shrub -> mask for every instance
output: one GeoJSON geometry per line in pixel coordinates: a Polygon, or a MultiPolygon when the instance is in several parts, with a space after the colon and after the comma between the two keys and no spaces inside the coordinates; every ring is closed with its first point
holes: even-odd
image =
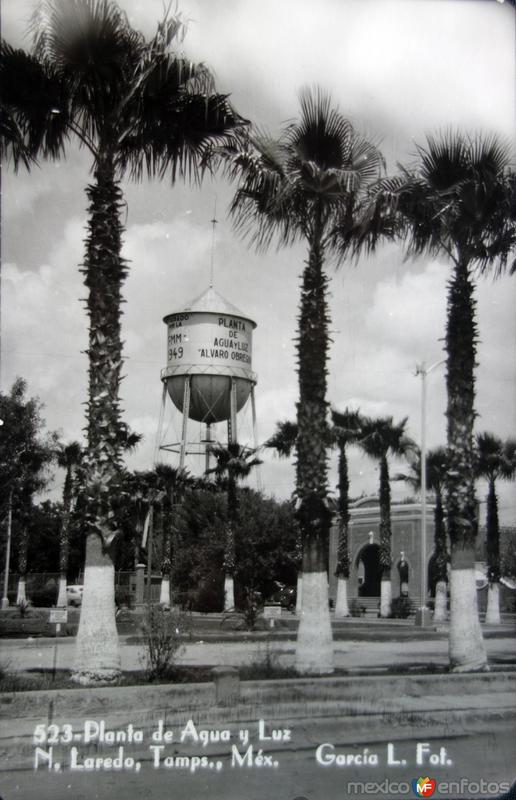
{"type": "Polygon", "coordinates": [[[350,613],[352,617],[361,617],[365,615],[366,610],[365,606],[361,605],[360,601],[356,598],[353,598],[350,604],[350,613]]]}
{"type": "Polygon", "coordinates": [[[18,604],[18,608],[20,615],[21,618],[23,618],[29,614],[30,605],[31,605],[30,601],[26,600],[21,600],[18,604]]]}
{"type": "Polygon", "coordinates": [[[412,610],[410,598],[406,596],[400,596],[393,599],[391,606],[391,617],[399,619],[405,619],[409,617],[412,610]]]}
{"type": "Polygon", "coordinates": [[[193,611],[204,613],[209,613],[220,612],[224,604],[224,594],[223,583],[218,575],[217,577],[210,577],[200,580],[195,589],[190,590],[187,594],[187,598],[183,596],[183,606],[193,611]]]}
{"type": "Polygon", "coordinates": [[[142,627],[145,651],[144,658],[147,673],[149,680],[163,679],[170,675],[174,660],[182,648],[181,636],[189,632],[189,619],[184,613],[154,605],[147,608],[142,627]]]}
{"type": "Polygon", "coordinates": [[[36,607],[48,608],[54,606],[57,601],[57,586],[33,590],[30,594],[30,598],[33,606],[36,607]]]}
{"type": "Polygon", "coordinates": [[[260,593],[251,589],[245,591],[243,606],[243,612],[246,628],[251,631],[255,629],[259,613],[260,613],[263,608],[263,602],[260,593]]]}
{"type": "Polygon", "coordinates": [[[279,654],[271,649],[271,643],[267,640],[264,650],[259,650],[255,659],[250,664],[240,667],[239,672],[241,680],[268,680],[295,678],[299,676],[294,667],[282,666],[279,661],[279,654]]]}
{"type": "Polygon", "coordinates": [[[132,603],[132,596],[129,590],[125,587],[118,587],[118,585],[115,589],[115,604],[117,608],[125,607],[130,608],[132,603]]]}

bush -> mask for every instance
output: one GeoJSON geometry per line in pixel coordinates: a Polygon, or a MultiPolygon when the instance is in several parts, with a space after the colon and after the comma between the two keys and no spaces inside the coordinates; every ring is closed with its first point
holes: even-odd
{"type": "Polygon", "coordinates": [[[165,609],[159,606],[151,606],[147,609],[142,626],[145,650],[144,659],[147,673],[149,680],[163,679],[170,676],[174,660],[182,647],[181,636],[189,632],[189,621],[185,613],[165,609]]]}
{"type": "Polygon", "coordinates": [[[132,596],[129,590],[125,587],[115,587],[115,604],[117,608],[125,607],[130,608],[132,604],[132,596]]]}
{"type": "Polygon", "coordinates": [[[406,596],[400,596],[392,600],[391,609],[391,618],[401,619],[405,619],[409,617],[411,613],[412,609],[411,603],[410,599],[406,596]]]}
{"type": "Polygon", "coordinates": [[[224,604],[224,595],[223,582],[218,575],[217,577],[210,577],[200,580],[195,589],[188,591],[186,599],[183,595],[183,605],[190,610],[203,613],[209,613],[220,612],[224,604]]]}
{"type": "Polygon", "coordinates": [[[350,613],[352,617],[360,617],[364,616],[366,611],[366,607],[362,605],[357,598],[353,598],[350,604],[350,613]]]}
{"type": "Polygon", "coordinates": [[[30,592],[30,598],[31,602],[34,607],[49,608],[56,605],[58,593],[56,586],[41,589],[37,589],[30,592]]]}
{"type": "Polygon", "coordinates": [[[263,602],[260,593],[252,590],[246,590],[244,595],[243,612],[246,628],[251,631],[255,629],[259,614],[263,608],[263,602]]]}
{"type": "Polygon", "coordinates": [[[294,667],[282,666],[279,662],[279,654],[271,649],[271,644],[268,640],[265,644],[265,650],[259,650],[255,659],[250,664],[239,667],[240,680],[267,680],[297,678],[298,674],[294,667]]]}
{"type": "Polygon", "coordinates": [[[21,618],[25,618],[29,613],[29,610],[31,605],[30,601],[26,600],[21,600],[17,605],[20,615],[21,618]]]}

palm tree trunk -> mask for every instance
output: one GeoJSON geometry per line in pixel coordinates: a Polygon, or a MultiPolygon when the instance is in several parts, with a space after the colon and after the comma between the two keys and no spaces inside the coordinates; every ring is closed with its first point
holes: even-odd
{"type": "Polygon", "coordinates": [[[333,642],[328,600],[328,587],[327,570],[320,570],[320,566],[327,558],[327,544],[319,537],[312,537],[305,545],[304,552],[301,615],[298,631],[295,662],[296,670],[300,673],[316,674],[333,672],[333,642]]]}
{"type": "Polygon", "coordinates": [[[18,582],[16,604],[19,605],[27,602],[26,589],[26,578],[28,562],[28,555],[29,533],[27,524],[23,522],[21,529],[18,556],[18,565],[19,577],[18,582]]]}
{"type": "Polygon", "coordinates": [[[449,656],[453,671],[471,671],[486,668],[487,658],[478,616],[475,571],[476,506],[474,488],[474,470],[473,426],[475,417],[474,404],[474,380],[476,328],[474,310],[473,287],[466,262],[458,262],[449,287],[446,338],[447,362],[447,438],[448,446],[447,509],[448,527],[451,543],[450,610],[449,656]]]}
{"type": "Polygon", "coordinates": [[[328,315],[326,297],[327,280],[323,272],[323,249],[317,231],[310,246],[309,260],[303,274],[299,323],[298,362],[300,397],[297,407],[298,435],[297,439],[296,488],[299,503],[298,516],[302,534],[303,548],[303,580],[301,618],[298,629],[296,652],[296,669],[302,673],[333,673],[333,645],[328,600],[328,585],[327,564],[329,533],[331,517],[327,504],[327,409],[326,394],[328,334],[328,315]]]}
{"type": "Polygon", "coordinates": [[[349,503],[348,499],[349,491],[348,466],[344,443],[339,446],[339,530],[337,564],[335,572],[337,579],[337,595],[335,607],[335,617],[350,617],[347,588],[349,576],[349,548],[348,539],[349,517],[349,503]]]}
{"type": "Polygon", "coordinates": [[[434,520],[435,532],[434,537],[435,551],[436,583],[433,620],[436,622],[444,622],[447,618],[447,577],[448,573],[447,568],[449,560],[446,537],[446,532],[441,490],[436,487],[436,503],[434,513],[434,520]]]}
{"type": "Polygon", "coordinates": [[[295,614],[300,617],[302,605],[302,565],[303,553],[302,532],[296,519],[296,533],[295,556],[295,562],[297,569],[296,600],[295,614]]]}
{"type": "Polygon", "coordinates": [[[59,588],[57,602],[57,607],[67,607],[67,601],[66,586],[68,562],[69,540],[69,512],[65,508],[61,525],[59,541],[60,546],[59,557],[60,576],[59,581],[59,588]]]}
{"type": "Polygon", "coordinates": [[[380,617],[385,618],[390,617],[391,611],[392,594],[391,575],[392,562],[391,547],[391,523],[390,490],[388,464],[385,454],[380,460],[380,495],[379,499],[380,505],[380,565],[382,569],[380,606],[380,617]]]}
{"type": "Polygon", "coordinates": [[[302,571],[300,570],[297,575],[296,594],[296,615],[300,616],[302,609],[302,596],[303,580],[302,571]]]}
{"type": "Polygon", "coordinates": [[[485,621],[489,624],[499,625],[501,622],[499,596],[500,566],[499,525],[497,499],[495,489],[495,482],[491,479],[489,482],[489,487],[487,501],[487,547],[488,579],[489,583],[487,608],[485,621]]]}
{"type": "Polygon", "coordinates": [[[235,528],[238,512],[238,503],[236,479],[230,468],[227,479],[227,513],[228,519],[226,529],[224,557],[224,612],[235,608],[234,589],[235,553],[235,528]]]}
{"type": "Polygon", "coordinates": [[[235,544],[233,526],[231,521],[228,521],[226,529],[224,560],[224,612],[235,608],[234,593],[234,580],[235,558],[235,544]]]}
{"type": "Polygon", "coordinates": [[[83,685],[112,683],[117,680],[120,674],[120,654],[114,610],[115,604],[114,565],[110,554],[105,551],[101,538],[96,534],[88,534],[86,546],[86,562],[84,574],[84,586],[79,626],[76,644],[75,664],[72,680],[83,685]]]}
{"type": "Polygon", "coordinates": [[[162,555],[161,582],[159,603],[163,608],[170,609],[171,605],[170,584],[171,562],[171,529],[170,531],[171,516],[167,501],[159,503],[159,513],[157,514],[161,531],[162,555]]]}
{"type": "Polygon", "coordinates": [[[80,683],[113,681],[118,677],[120,666],[115,616],[114,573],[110,544],[117,533],[110,510],[110,496],[115,490],[121,464],[121,447],[119,393],[122,366],[121,317],[122,285],[127,273],[125,262],[120,256],[123,230],[120,221],[122,194],[114,178],[114,169],[110,155],[99,156],[95,170],[95,183],[86,189],[90,203],[85,262],[82,270],[88,290],[87,307],[90,322],[89,337],[89,394],[87,410],[88,426],[88,446],[85,462],[87,540],[83,602],[77,641],[76,663],[73,679],[80,683]],[[105,544],[101,548],[99,535],[105,544]]]}

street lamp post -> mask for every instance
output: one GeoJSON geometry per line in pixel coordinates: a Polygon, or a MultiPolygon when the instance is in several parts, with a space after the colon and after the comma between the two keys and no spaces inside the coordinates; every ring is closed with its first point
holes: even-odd
{"type": "Polygon", "coordinates": [[[8,590],[11,544],[12,520],[12,488],[9,495],[8,507],[7,528],[7,536],[5,560],[3,594],[1,604],[2,609],[9,608],[8,590]]]}
{"type": "Polygon", "coordinates": [[[424,627],[430,624],[430,613],[427,607],[427,593],[428,589],[426,556],[427,546],[426,490],[427,485],[426,472],[426,376],[437,367],[444,363],[443,359],[427,367],[425,361],[416,367],[416,376],[421,374],[421,451],[420,462],[421,482],[420,486],[421,496],[421,582],[420,607],[416,615],[415,624],[420,627],[424,627]]]}

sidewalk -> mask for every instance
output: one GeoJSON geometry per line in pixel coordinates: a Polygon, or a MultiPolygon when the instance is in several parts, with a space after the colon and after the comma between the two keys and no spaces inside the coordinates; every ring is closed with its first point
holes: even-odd
{"type": "MultiPolygon", "coordinates": [[[[337,639],[334,643],[335,667],[348,670],[373,670],[404,665],[418,665],[425,667],[429,665],[446,666],[448,662],[448,640],[445,631],[426,639],[385,640],[337,639]]],[[[202,637],[186,643],[177,660],[180,665],[205,665],[210,666],[227,665],[240,666],[262,661],[273,652],[278,665],[293,666],[296,642],[279,634],[272,637],[258,635],[244,641],[229,637],[224,641],[205,641],[202,637]]],[[[56,639],[51,638],[31,639],[2,639],[2,660],[12,672],[32,669],[47,669],[52,668],[56,639]]],[[[485,636],[485,643],[490,660],[495,664],[516,665],[516,639],[511,630],[495,630],[495,636],[485,636]]],[[[120,636],[122,669],[129,671],[141,669],[144,649],[140,641],[133,636],[120,636]]],[[[75,637],[57,638],[57,668],[68,669],[73,666],[75,637]]]]}

